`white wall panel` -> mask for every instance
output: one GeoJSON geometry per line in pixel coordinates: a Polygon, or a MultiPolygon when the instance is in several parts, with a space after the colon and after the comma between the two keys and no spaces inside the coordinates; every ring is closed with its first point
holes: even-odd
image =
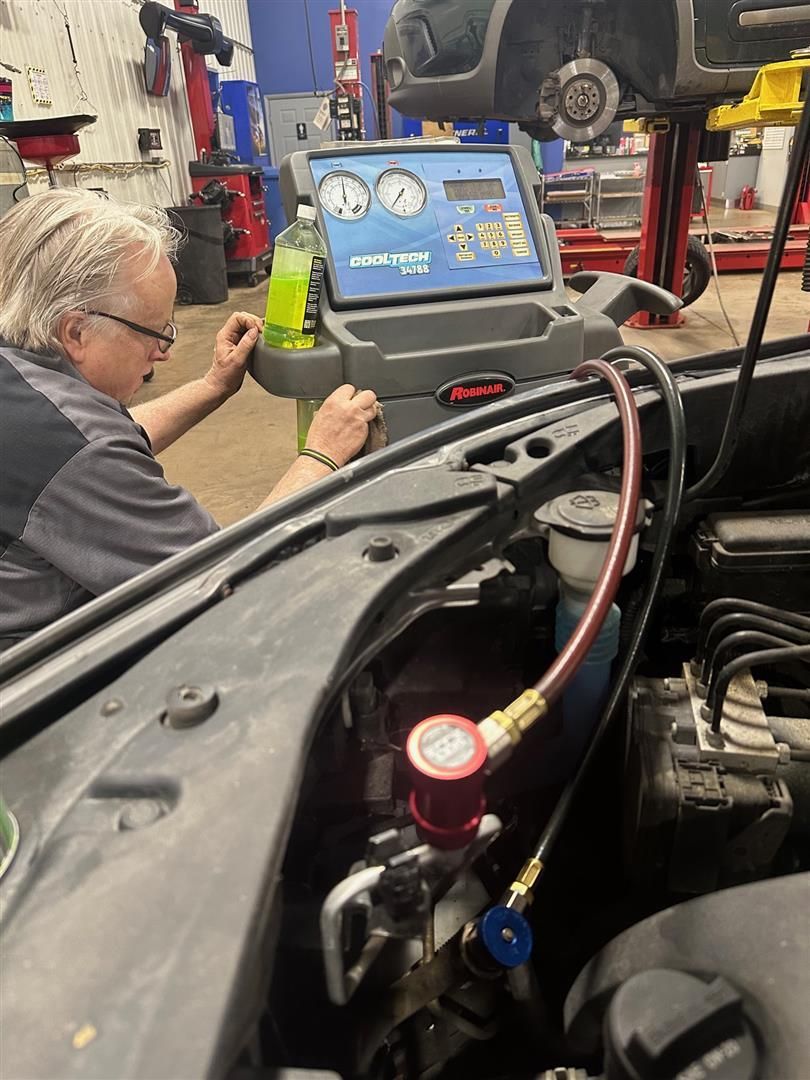
{"type": "MultiPolygon", "coordinates": [[[[138,21],[139,0],[0,0],[0,61],[23,69],[23,74],[12,74],[15,118],[26,119],[86,112],[98,114],[98,122],[80,133],[81,154],[72,161],[88,164],[119,162],[137,163],[150,157],[137,150],[138,127],[160,128],[163,148],[158,155],[172,163],[168,170],[142,170],[129,176],[91,169],[60,173],[60,184],[104,188],[119,199],[168,205],[185,201],[190,189],[187,164],[194,152],[181,58],[174,34],[171,92],[163,99],[145,93],[142,70],[145,37],[138,21]],[[44,68],[49,76],[52,106],[34,104],[25,72],[26,65],[44,68]],[[74,70],[62,11],[68,14],[82,83],[89,100],[84,101],[74,70]]],[[[225,77],[255,79],[246,0],[205,0],[201,8],[221,19],[224,31],[242,44],[235,47],[233,67],[220,70],[225,77]]]]}

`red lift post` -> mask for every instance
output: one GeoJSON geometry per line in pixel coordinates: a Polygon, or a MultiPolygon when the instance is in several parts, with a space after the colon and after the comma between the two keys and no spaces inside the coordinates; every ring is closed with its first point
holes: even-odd
{"type": "MultiPolygon", "coordinates": [[[[669,131],[652,134],[645,189],[638,276],[679,296],[683,296],[683,285],[692,213],[701,131],[699,125],[677,121],[671,125],[669,131]]],[[[637,328],[647,329],[679,326],[684,322],[682,313],[662,316],[644,312],[633,317],[629,324],[637,328]]]]}

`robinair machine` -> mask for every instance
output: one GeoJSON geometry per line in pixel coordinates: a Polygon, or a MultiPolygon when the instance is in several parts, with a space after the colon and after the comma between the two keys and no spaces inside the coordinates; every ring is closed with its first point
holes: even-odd
{"type": "Polygon", "coordinates": [[[617,327],[640,309],[669,314],[681,305],[676,297],[647,283],[615,274],[579,273],[570,282],[583,297],[573,306],[566,293],[553,222],[537,210],[538,175],[528,151],[522,148],[408,141],[292,153],[281,164],[281,188],[288,220],[293,220],[300,201],[317,207],[317,226],[327,246],[326,286],[322,294],[316,345],[309,349],[289,350],[256,344],[251,374],[267,391],[285,397],[318,401],[344,382],[373,389],[384,406],[389,438],[393,441],[447,419],[459,409],[479,407],[519,391],[532,389],[621,343],[617,327]]]}

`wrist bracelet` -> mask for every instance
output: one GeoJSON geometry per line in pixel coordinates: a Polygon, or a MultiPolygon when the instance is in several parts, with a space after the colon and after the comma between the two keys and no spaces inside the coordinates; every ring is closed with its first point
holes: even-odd
{"type": "Polygon", "coordinates": [[[311,458],[326,466],[332,471],[338,471],[339,467],[335,461],[327,455],[315,450],[309,448],[305,448],[299,451],[299,456],[306,456],[311,458]]]}

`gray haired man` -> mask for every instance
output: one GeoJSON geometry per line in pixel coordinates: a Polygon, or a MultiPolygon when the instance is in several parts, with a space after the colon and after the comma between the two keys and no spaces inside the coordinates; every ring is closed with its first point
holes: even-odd
{"type": "MultiPolygon", "coordinates": [[[[243,312],[233,314],[216,337],[212,366],[204,376],[161,398],[127,411],[126,405],[156,364],[167,361],[177,333],[172,318],[177,283],[171,262],[179,237],[162,210],[114,203],[87,192],[55,189],[22,202],[0,220],[0,648],[7,647],[76,607],[216,531],[217,524],[186,490],[168,483],[155,456],[240,389],[251,350],[261,330],[261,319],[243,312]]],[[[307,445],[318,457],[299,457],[261,506],[281,498],[328,474],[330,467],[316,458],[324,455],[340,467],[361,449],[376,408],[375,394],[345,385],[328,398],[312,424],[307,445]]]]}

